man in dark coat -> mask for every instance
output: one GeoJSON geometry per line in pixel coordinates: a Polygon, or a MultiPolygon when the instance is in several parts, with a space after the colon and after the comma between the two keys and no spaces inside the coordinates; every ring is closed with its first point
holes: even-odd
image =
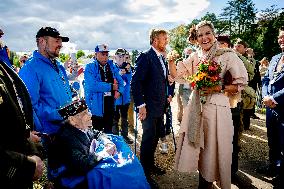
{"type": "Polygon", "coordinates": [[[269,161],[270,165],[268,171],[275,174],[279,174],[279,182],[282,186],[280,188],[284,187],[284,132],[284,111],[283,107],[284,103],[284,50],[284,26],[279,31],[278,42],[282,52],[272,57],[270,62],[269,67],[262,81],[262,90],[263,102],[266,107],[266,120],[267,132],[269,151],[269,161]]]}
{"type": "Polygon", "coordinates": [[[164,57],[166,49],[166,45],[168,44],[168,38],[167,31],[160,29],[152,29],[150,33],[150,42],[151,48],[147,51],[140,54],[136,61],[136,66],[132,81],[131,87],[135,105],[139,109],[138,116],[142,123],[143,132],[140,153],[140,160],[150,184],[153,188],[157,186],[150,176],[153,173],[158,174],[162,174],[166,173],[154,164],[154,155],[158,142],[160,134],[159,132],[164,120],[163,118],[167,102],[168,71],[167,65],[164,57]]]}
{"type": "Polygon", "coordinates": [[[18,76],[7,64],[0,60],[0,109],[1,121],[0,144],[0,180],[1,186],[5,186],[10,189],[19,188],[23,189],[32,188],[32,181],[39,179],[42,175],[43,171],[43,163],[32,141],[30,132],[33,128],[33,118],[31,101],[29,95],[25,86],[18,76]]]}

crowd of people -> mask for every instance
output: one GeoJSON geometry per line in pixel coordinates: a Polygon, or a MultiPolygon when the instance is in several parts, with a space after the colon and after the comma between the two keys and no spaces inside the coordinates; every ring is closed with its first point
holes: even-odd
{"type": "MultiPolygon", "coordinates": [[[[130,61],[130,54],[125,48],[119,48],[115,51],[114,58],[110,58],[108,44],[99,44],[95,46],[93,59],[79,72],[78,65],[69,73],[69,62],[61,63],[58,59],[63,42],[68,42],[69,38],[61,35],[57,29],[50,27],[41,27],[36,34],[37,49],[30,55],[25,54],[19,58],[19,65],[16,69],[10,61],[8,47],[0,43],[0,107],[1,121],[6,124],[0,138],[0,180],[10,188],[32,188],[33,181],[38,180],[43,174],[44,162],[46,158],[47,174],[53,188],[120,188],[160,188],[154,179],[152,175],[162,175],[166,173],[155,161],[155,153],[160,140],[162,144],[160,153],[167,153],[167,135],[171,132],[172,124],[171,102],[177,88],[179,132],[175,158],[174,169],[181,172],[199,172],[199,189],[213,188],[215,180],[221,189],[231,189],[231,181],[236,175],[238,168],[239,141],[243,130],[250,130],[250,118],[259,119],[255,114],[255,107],[266,107],[266,122],[269,152],[269,165],[258,170],[262,173],[275,177],[275,187],[283,188],[284,164],[284,132],[283,111],[281,107],[284,102],[284,67],[284,28],[279,29],[278,42],[282,52],[272,58],[270,62],[265,56],[261,61],[254,60],[254,52],[245,41],[238,39],[232,44],[229,36],[216,35],[212,22],[202,21],[190,29],[188,40],[190,46],[184,49],[182,58],[175,51],[167,52],[167,47],[169,40],[168,32],[164,29],[156,28],[150,30],[149,40],[150,48],[139,54],[133,66],[130,61]],[[133,122],[134,108],[138,119],[141,121],[143,130],[139,160],[129,146],[133,141],[129,135],[130,131],[137,132],[133,122]],[[84,77],[79,86],[83,86],[83,96],[75,93],[70,81],[76,79],[82,72],[84,77]],[[120,180],[127,180],[127,184],[120,182],[120,180]],[[6,133],[14,133],[12,138],[6,133]],[[209,71],[203,72],[206,65],[209,71]],[[206,77],[210,79],[205,82],[206,77]]],[[[0,28],[0,37],[5,34],[0,28]]]]}

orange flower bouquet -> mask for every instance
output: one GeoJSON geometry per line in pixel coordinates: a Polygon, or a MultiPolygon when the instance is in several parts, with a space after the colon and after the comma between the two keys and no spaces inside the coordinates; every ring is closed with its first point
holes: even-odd
{"type": "MultiPolygon", "coordinates": [[[[197,90],[199,90],[205,87],[213,87],[221,84],[221,79],[220,75],[221,71],[221,65],[217,63],[214,59],[210,60],[203,59],[203,60],[198,63],[198,69],[196,73],[191,76],[190,76],[186,79],[189,80],[191,82],[191,86],[194,88],[196,87],[197,90]]],[[[201,103],[205,104],[206,103],[206,99],[205,95],[200,97],[201,103]]]]}

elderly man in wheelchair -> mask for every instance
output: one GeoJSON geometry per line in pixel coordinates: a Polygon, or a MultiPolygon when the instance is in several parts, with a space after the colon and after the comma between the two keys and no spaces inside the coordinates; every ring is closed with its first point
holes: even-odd
{"type": "Polygon", "coordinates": [[[51,141],[48,153],[48,175],[50,180],[54,182],[54,188],[88,188],[93,189],[110,188],[139,189],[150,188],[140,163],[129,147],[120,136],[106,134],[91,129],[91,118],[84,100],[78,100],[58,111],[66,121],[56,136],[51,141]]]}

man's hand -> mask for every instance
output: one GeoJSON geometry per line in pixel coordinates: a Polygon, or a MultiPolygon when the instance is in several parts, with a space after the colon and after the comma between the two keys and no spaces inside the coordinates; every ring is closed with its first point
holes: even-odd
{"type": "Polygon", "coordinates": [[[114,91],[114,98],[117,99],[120,97],[120,92],[116,91],[114,91]]]}
{"type": "Polygon", "coordinates": [[[35,155],[31,156],[28,156],[28,160],[32,161],[36,163],[36,166],[33,178],[34,181],[39,179],[43,175],[44,165],[43,161],[37,156],[35,155]]]}
{"type": "Polygon", "coordinates": [[[33,142],[37,143],[41,141],[41,137],[38,136],[39,132],[35,131],[31,131],[30,134],[29,140],[31,140],[33,142]]]}
{"type": "Polygon", "coordinates": [[[145,119],[146,117],[147,112],[146,111],[146,106],[141,107],[139,108],[138,119],[141,121],[145,119]]]}
{"type": "Polygon", "coordinates": [[[262,101],[263,101],[263,104],[268,107],[271,108],[275,108],[276,106],[276,105],[273,101],[269,96],[265,96],[262,101]]]}
{"type": "Polygon", "coordinates": [[[170,94],[169,97],[167,99],[168,103],[171,103],[172,101],[172,96],[170,94]]]}

